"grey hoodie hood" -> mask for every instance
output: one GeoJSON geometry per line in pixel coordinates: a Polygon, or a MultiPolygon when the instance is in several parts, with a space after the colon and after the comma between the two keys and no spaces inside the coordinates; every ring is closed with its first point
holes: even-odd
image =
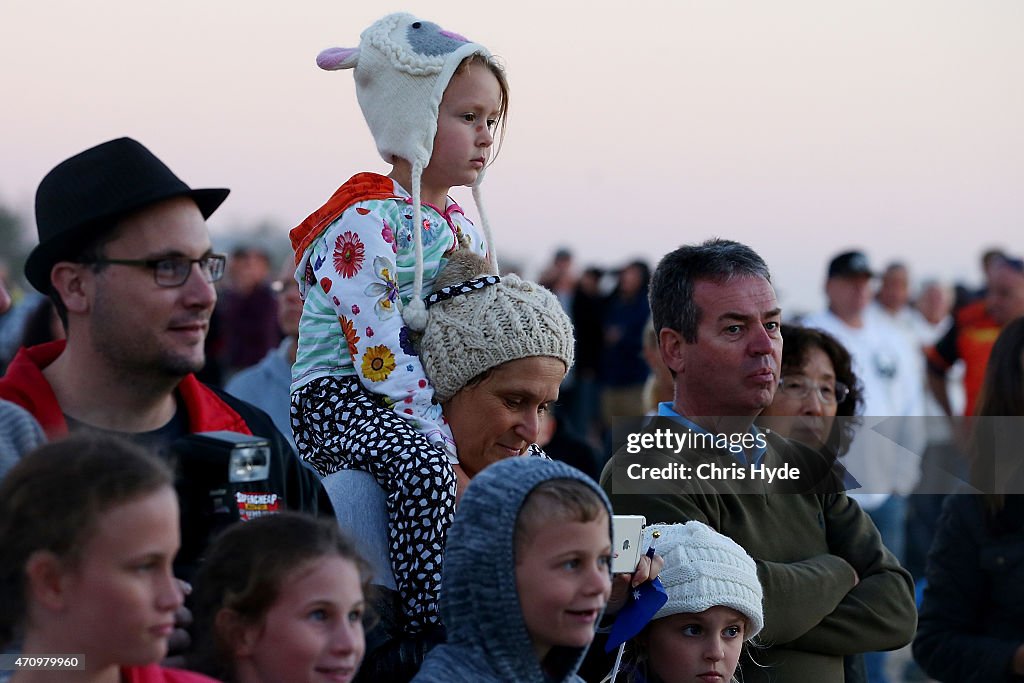
{"type": "Polygon", "coordinates": [[[460,502],[447,539],[440,606],[443,621],[447,629],[448,642],[432,649],[413,683],[449,683],[490,681],[516,683],[558,683],[581,680],[575,675],[587,648],[555,647],[545,660],[543,669],[538,661],[523,618],[515,577],[514,535],[517,517],[527,495],[542,482],[554,479],[575,479],[589,486],[604,503],[609,519],[609,540],[611,536],[611,507],[603,491],[586,475],[563,463],[528,457],[514,457],[490,465],[474,478],[460,502]]]}

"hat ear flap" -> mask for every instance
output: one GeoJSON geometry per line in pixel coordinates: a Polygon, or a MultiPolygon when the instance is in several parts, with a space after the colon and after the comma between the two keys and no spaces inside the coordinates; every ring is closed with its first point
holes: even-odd
{"type": "Polygon", "coordinates": [[[354,68],[358,62],[360,52],[359,48],[329,48],[320,52],[316,59],[317,64],[321,69],[328,70],[336,70],[354,68]]]}

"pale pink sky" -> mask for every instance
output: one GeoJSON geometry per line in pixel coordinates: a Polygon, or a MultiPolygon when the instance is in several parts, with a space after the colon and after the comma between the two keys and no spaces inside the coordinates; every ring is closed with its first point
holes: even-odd
{"type": "MultiPolygon", "coordinates": [[[[361,30],[387,11],[408,10],[485,44],[506,63],[512,88],[511,117],[504,147],[483,188],[501,254],[538,269],[558,245],[571,245],[582,264],[616,265],[639,255],[652,261],[679,244],[718,235],[747,242],[769,260],[783,303],[791,309],[818,307],[825,262],[836,250],[864,245],[877,266],[894,257],[905,257],[915,275],[976,278],[979,249],[997,243],[1020,253],[1024,190],[1024,4],[1017,0],[732,1],[720,0],[571,1],[354,3],[348,0],[252,1],[7,0],[0,8],[0,199],[29,212],[35,187],[46,171],[66,156],[110,138],[131,134],[152,149],[193,186],[229,186],[234,193],[210,223],[214,235],[269,219],[285,230],[314,209],[348,176],[359,170],[385,170],[357,108],[351,72],[322,72],[312,60],[324,46],[356,46],[361,30]]],[[[455,190],[457,200],[471,206],[467,190],[455,190]]]]}

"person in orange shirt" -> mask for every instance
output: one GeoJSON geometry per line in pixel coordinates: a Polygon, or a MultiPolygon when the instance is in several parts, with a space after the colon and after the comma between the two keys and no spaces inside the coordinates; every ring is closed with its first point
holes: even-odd
{"type": "Polygon", "coordinates": [[[967,305],[956,313],[954,323],[948,333],[927,351],[929,374],[929,387],[945,413],[951,416],[952,412],[944,376],[957,360],[963,360],[965,364],[964,386],[966,395],[965,415],[973,415],[992,347],[1001,329],[1015,318],[1024,315],[1024,259],[1005,258],[992,267],[985,298],[967,305]]]}

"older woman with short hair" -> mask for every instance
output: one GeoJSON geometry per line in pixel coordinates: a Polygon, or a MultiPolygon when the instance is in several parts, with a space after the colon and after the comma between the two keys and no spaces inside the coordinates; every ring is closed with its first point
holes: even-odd
{"type": "Polygon", "coordinates": [[[823,448],[834,456],[844,456],[854,432],[855,422],[851,418],[858,414],[863,404],[863,386],[853,371],[851,354],[834,336],[821,330],[783,324],[781,331],[784,340],[779,385],[771,405],[762,412],[759,424],[816,448],[823,448]],[[835,422],[836,417],[845,418],[835,422]]]}

